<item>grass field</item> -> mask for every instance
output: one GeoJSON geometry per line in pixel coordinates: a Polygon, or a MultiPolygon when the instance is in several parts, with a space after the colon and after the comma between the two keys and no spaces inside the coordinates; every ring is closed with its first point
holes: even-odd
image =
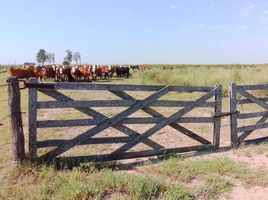
{"type": "MultiPolygon", "coordinates": [[[[253,188],[263,188],[257,192],[260,194],[268,188],[268,175],[267,171],[268,155],[268,143],[257,146],[244,147],[233,151],[210,155],[209,152],[204,155],[190,157],[186,156],[168,155],[162,162],[151,159],[145,161],[145,166],[129,166],[125,168],[120,163],[100,164],[82,164],[70,170],[66,168],[59,170],[49,166],[26,163],[21,166],[16,166],[12,163],[11,144],[8,121],[7,92],[7,87],[0,87],[0,131],[1,135],[0,144],[0,199],[130,199],[208,199],[229,198],[233,200],[232,191],[239,186],[249,191],[253,188]]],[[[226,94],[228,82],[236,82],[240,84],[253,84],[268,83],[266,76],[268,70],[268,66],[238,66],[146,66],[146,71],[142,73],[138,72],[133,74],[129,80],[113,80],[113,83],[128,84],[159,84],[182,85],[202,85],[213,86],[219,83],[223,85],[226,94]]],[[[53,115],[45,110],[40,112],[39,118],[44,119],[50,118],[59,119],[66,119],[66,114],[70,118],[83,118],[85,116],[70,110],[60,110],[53,115]]],[[[46,134],[55,137],[64,137],[71,131],[67,129],[51,129],[40,131],[39,139],[45,138],[46,134]]],[[[74,152],[85,153],[104,152],[111,147],[109,145],[77,148],[74,152]]],[[[26,112],[23,116],[24,132],[27,137],[27,90],[22,90],[22,112],[26,112]]],[[[196,98],[196,94],[177,94],[166,97],[170,99],[175,97],[185,99],[196,98]]],[[[100,99],[100,96],[81,92],[78,97],[81,99],[100,99]]],[[[193,130],[200,131],[206,136],[210,135],[209,131],[211,127],[198,127],[192,126],[193,130]]],[[[0,73],[0,85],[6,84],[7,73],[0,73]]],[[[221,139],[228,141],[228,126],[222,130],[223,138],[221,139]]],[[[119,110],[103,110],[108,116],[112,116],[119,110]]],[[[203,115],[208,114],[208,110],[200,109],[195,113],[203,115]]],[[[224,110],[228,110],[228,100],[224,99],[224,110]]],[[[174,134],[169,129],[165,129],[163,135],[174,134]]],[[[77,93],[73,92],[66,92],[71,96],[76,97],[77,93]]],[[[101,98],[109,98],[108,94],[102,93],[101,98]]],[[[166,142],[173,143],[169,135],[166,142]]],[[[168,114],[172,111],[162,110],[168,114]]],[[[47,98],[40,95],[41,100],[47,98]]],[[[188,142],[182,138],[181,142],[188,142]]],[[[251,106],[247,109],[256,109],[251,106]]],[[[249,193],[244,199],[250,197],[249,193]]],[[[142,163],[144,160],[136,160],[142,163]]]]}
{"type": "Polygon", "coordinates": [[[216,65],[184,66],[149,66],[147,71],[141,75],[141,82],[144,84],[159,84],[159,83],[167,85],[177,85],[192,86],[197,85],[210,86],[214,86],[217,84],[222,84],[225,96],[227,96],[228,88],[228,84],[234,82],[238,84],[261,84],[268,83],[268,65],[216,65]]]}

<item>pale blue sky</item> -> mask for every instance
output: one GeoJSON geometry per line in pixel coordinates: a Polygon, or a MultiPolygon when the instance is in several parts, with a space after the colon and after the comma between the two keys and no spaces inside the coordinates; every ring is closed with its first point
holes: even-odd
{"type": "Polygon", "coordinates": [[[128,63],[139,64],[143,63],[194,64],[247,63],[268,63],[268,0],[161,0],[37,0],[0,0],[0,64],[10,64],[36,61],[36,52],[41,48],[56,55],[56,63],[62,63],[66,50],[80,51],[83,63],[112,64],[128,63]]]}

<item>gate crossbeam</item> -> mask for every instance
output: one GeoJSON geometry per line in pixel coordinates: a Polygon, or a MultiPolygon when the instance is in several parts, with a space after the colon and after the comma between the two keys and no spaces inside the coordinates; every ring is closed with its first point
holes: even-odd
{"type": "Polygon", "coordinates": [[[168,93],[169,91],[169,86],[166,86],[161,89],[153,94],[142,101],[135,103],[130,107],[122,112],[109,119],[109,118],[105,119],[98,125],[89,130],[74,138],[70,140],[66,143],[47,153],[41,156],[40,158],[44,160],[50,160],[70,149],[84,141],[85,141],[89,139],[98,133],[105,129],[109,127],[117,124],[130,115],[134,113],[138,110],[143,108],[149,105],[162,96],[168,93]]]}
{"type": "MultiPolygon", "coordinates": [[[[254,124],[256,125],[238,127],[237,124],[237,119],[243,119],[243,115],[245,116],[246,114],[240,114],[234,113],[231,117],[231,125],[233,124],[231,131],[232,145],[237,146],[243,142],[253,131],[258,129],[254,127],[262,127],[257,125],[263,125],[261,124],[265,123],[268,118],[268,113],[266,113],[268,110],[268,105],[265,98],[259,98],[253,95],[247,91],[245,90],[251,89],[249,90],[264,89],[262,85],[244,86],[236,86],[236,84],[232,84],[230,92],[230,99],[234,106],[233,106],[231,111],[236,111],[237,104],[250,103],[254,103],[261,107],[261,108],[265,109],[266,112],[260,112],[257,114],[262,114],[260,119],[254,124]],[[242,96],[246,98],[244,99],[239,103],[237,101],[236,93],[240,94],[242,96]],[[251,127],[250,130],[246,128],[251,127]],[[242,133],[238,135],[239,132],[243,132],[242,133]]],[[[252,117],[256,117],[259,115],[255,115],[255,113],[247,113],[248,118],[252,117]]],[[[264,125],[262,128],[265,127],[264,125]]]]}
{"type": "MultiPolygon", "coordinates": [[[[85,114],[94,118],[101,118],[101,120],[109,119],[109,118],[102,114],[90,108],[73,108],[85,114]]],[[[39,90],[41,92],[59,101],[73,100],[72,98],[68,97],[61,93],[57,91],[39,90]]],[[[122,124],[115,124],[117,125],[113,125],[112,127],[126,134],[126,135],[131,136],[139,135],[140,134],[135,131],[122,124]]],[[[145,140],[144,139],[143,143],[148,146],[155,149],[162,148],[163,148],[163,146],[149,139],[145,140]]]]}
{"type": "MultiPolygon", "coordinates": [[[[249,100],[255,103],[266,110],[267,112],[268,110],[268,104],[264,101],[263,101],[251,94],[245,90],[241,88],[240,88],[236,91],[240,94],[249,100]]],[[[241,142],[255,130],[249,130],[251,131],[246,131],[241,134],[238,138],[238,143],[243,143],[241,142]]],[[[258,120],[255,124],[255,125],[260,123],[264,123],[268,118],[268,114],[265,115],[258,120]]]]}
{"type": "Polygon", "coordinates": [[[162,120],[162,121],[146,131],[142,134],[138,136],[131,141],[122,146],[110,154],[110,158],[116,157],[121,155],[139,143],[144,139],[149,137],[159,130],[168,125],[172,123],[178,118],[179,118],[189,112],[193,109],[198,105],[203,103],[207,100],[214,96],[217,91],[217,88],[215,88],[208,93],[187,106],[183,108],[174,114],[167,118],[162,120]]]}
{"type": "Polygon", "coordinates": [[[249,100],[255,103],[261,107],[267,110],[268,110],[268,104],[264,101],[261,100],[248,92],[241,88],[240,87],[237,91],[238,93],[245,97],[249,100]]]}
{"type": "MultiPolygon", "coordinates": [[[[170,123],[169,126],[189,137],[201,143],[202,144],[211,144],[211,142],[198,135],[186,128],[176,123],[170,123]]],[[[135,98],[123,91],[114,91],[110,90],[110,92],[114,94],[123,99],[130,100],[136,100],[135,98]]],[[[148,114],[154,117],[164,117],[162,114],[153,109],[149,107],[145,107],[140,110],[142,110],[148,114]]]]}

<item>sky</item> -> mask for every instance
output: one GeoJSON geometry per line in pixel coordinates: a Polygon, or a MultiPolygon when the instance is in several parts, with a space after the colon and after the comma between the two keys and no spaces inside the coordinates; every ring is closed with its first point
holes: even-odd
{"type": "Polygon", "coordinates": [[[20,64],[26,62],[36,62],[36,53],[42,48],[51,53],[55,53],[56,63],[62,63],[67,49],[81,54],[81,62],[87,64],[247,64],[268,63],[268,0],[262,0],[127,0],[0,0],[0,64],[20,64]]]}

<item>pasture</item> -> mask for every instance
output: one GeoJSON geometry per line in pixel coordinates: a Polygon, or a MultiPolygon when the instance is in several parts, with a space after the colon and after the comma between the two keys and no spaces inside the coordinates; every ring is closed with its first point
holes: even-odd
{"type": "MultiPolygon", "coordinates": [[[[1,107],[0,120],[1,145],[0,170],[0,179],[1,183],[0,194],[0,199],[216,199],[233,198],[243,195],[244,199],[249,199],[261,197],[267,193],[268,179],[267,167],[268,163],[268,144],[246,147],[226,152],[182,155],[168,155],[159,159],[154,158],[148,159],[140,159],[127,161],[95,164],[91,163],[82,164],[71,170],[65,168],[58,170],[50,166],[38,165],[27,163],[22,166],[14,166],[12,162],[11,147],[8,121],[7,88],[3,86],[0,90],[0,103],[1,107]],[[130,164],[134,162],[139,163],[138,165],[130,164]]],[[[223,84],[224,95],[227,96],[227,87],[230,82],[235,82],[239,84],[259,84],[268,83],[268,66],[264,65],[244,66],[239,65],[229,66],[160,66],[145,66],[145,72],[136,71],[131,73],[131,79],[113,79],[111,83],[124,84],[156,84],[190,86],[200,85],[213,87],[217,84],[223,84]]],[[[152,138],[167,147],[171,147],[183,145],[194,145],[193,141],[184,136],[175,134],[173,129],[166,127],[152,138]]],[[[80,132],[85,130],[85,127],[75,127],[71,128],[52,128],[40,129],[38,133],[39,139],[54,138],[63,138],[68,139],[74,137],[80,132]]],[[[71,108],[50,111],[45,109],[38,113],[38,119],[42,120],[53,119],[79,119],[87,117],[71,108]]],[[[118,99],[107,92],[90,93],[86,91],[64,91],[66,95],[78,100],[111,99],[118,99]]],[[[66,155],[105,153],[112,150],[116,146],[107,145],[98,145],[80,146],[70,151],[66,155]]],[[[230,142],[229,117],[222,119],[221,142],[222,147],[228,146],[230,142]]],[[[186,127],[200,133],[207,139],[211,139],[211,124],[200,125],[185,124],[186,127]]],[[[22,112],[25,137],[28,133],[27,108],[27,90],[21,90],[22,98],[22,112]]],[[[192,100],[198,97],[198,93],[174,93],[165,96],[165,100],[192,100]]],[[[204,108],[197,108],[187,116],[198,116],[202,117],[211,116],[211,110],[204,108]]],[[[97,110],[108,117],[113,116],[123,108],[109,109],[102,108],[97,110]]],[[[114,136],[120,134],[112,129],[102,132],[102,136],[114,136]]],[[[0,85],[4,85],[9,74],[0,72],[0,85]]],[[[150,94],[145,92],[140,95],[134,92],[130,94],[139,100],[150,94]]],[[[161,108],[160,112],[167,116],[171,115],[175,110],[161,108]]],[[[151,125],[144,125],[130,127],[140,132],[147,128],[151,125]]],[[[223,111],[227,112],[229,109],[228,98],[223,99],[223,111]]],[[[255,105],[249,105],[239,108],[245,110],[259,110],[255,105]]],[[[251,137],[266,136],[265,130],[255,132],[251,137]]],[[[40,100],[50,100],[46,95],[40,95],[40,100]]],[[[243,121],[243,125],[252,123],[252,119],[243,121]]],[[[139,112],[134,116],[146,116],[146,113],[139,112]]],[[[256,95],[266,95],[266,93],[258,91],[256,95]]],[[[43,153],[48,149],[41,149],[38,153],[43,153]]],[[[137,146],[136,149],[143,149],[143,146],[137,146]]]]}

